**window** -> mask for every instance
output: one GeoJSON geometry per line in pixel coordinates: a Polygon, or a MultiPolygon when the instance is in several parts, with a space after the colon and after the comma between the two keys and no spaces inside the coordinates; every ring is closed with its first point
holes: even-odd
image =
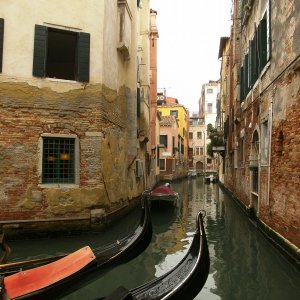
{"type": "Polygon", "coordinates": [[[200,149],[201,148],[197,147],[195,149],[195,155],[197,155],[197,157],[200,153],[200,149]]]}
{"type": "Polygon", "coordinates": [[[178,118],[178,111],[176,110],[172,110],[170,111],[170,115],[172,115],[176,117],[174,118],[178,118]]]}
{"type": "Polygon", "coordinates": [[[3,44],[4,28],[4,19],[0,18],[0,73],[2,72],[2,68],[3,54],[3,44]]]}
{"type": "Polygon", "coordinates": [[[240,140],[240,153],[241,167],[244,168],[245,164],[245,140],[246,139],[242,138],[240,140]]]}
{"type": "Polygon", "coordinates": [[[251,177],[252,181],[252,192],[256,193],[257,195],[258,191],[258,167],[254,167],[256,168],[253,168],[251,174],[252,172],[251,176],[252,175],[251,177]]]}
{"type": "Polygon", "coordinates": [[[90,34],[82,32],[75,32],[48,27],[39,25],[35,25],[34,57],[33,60],[33,76],[40,77],[45,77],[79,81],[84,82],[89,82],[89,63],[90,41],[90,34]]]}
{"type": "Polygon", "coordinates": [[[260,74],[264,68],[271,57],[271,39],[270,35],[271,31],[270,26],[270,8],[268,3],[266,11],[258,26],[252,39],[249,43],[249,51],[244,57],[240,71],[240,98],[242,102],[246,96],[257,80],[260,74]]]}
{"type": "Polygon", "coordinates": [[[202,139],[202,132],[197,132],[197,139],[202,139]]]}
{"type": "Polygon", "coordinates": [[[168,136],[166,135],[160,135],[160,144],[163,144],[166,149],[168,145],[168,136]]]}
{"type": "Polygon", "coordinates": [[[207,106],[207,113],[211,114],[212,112],[212,103],[208,103],[207,106]]]}
{"type": "Polygon", "coordinates": [[[189,132],[189,139],[193,139],[193,132],[189,132]]]}
{"type": "Polygon", "coordinates": [[[166,169],[166,159],[159,159],[159,165],[160,171],[165,171],[166,169]]]}
{"type": "Polygon", "coordinates": [[[207,93],[213,93],[213,89],[209,88],[208,90],[207,88],[207,93]]]}
{"type": "Polygon", "coordinates": [[[204,154],[203,147],[200,147],[200,155],[203,155],[204,154]]]}
{"type": "Polygon", "coordinates": [[[43,143],[42,166],[42,183],[75,183],[75,138],[46,137],[43,137],[43,143]]]}
{"type": "Polygon", "coordinates": [[[268,125],[268,121],[266,121],[262,124],[261,133],[261,160],[262,164],[267,164],[268,162],[269,143],[269,134],[268,125]]]}

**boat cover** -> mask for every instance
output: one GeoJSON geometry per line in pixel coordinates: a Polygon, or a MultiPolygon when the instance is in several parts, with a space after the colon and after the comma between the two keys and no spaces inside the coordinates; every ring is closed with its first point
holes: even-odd
{"type": "Polygon", "coordinates": [[[152,191],[151,192],[150,194],[153,196],[162,195],[174,195],[174,196],[178,194],[175,192],[167,186],[163,185],[162,185],[160,186],[159,186],[152,191]]]}
{"type": "Polygon", "coordinates": [[[15,274],[8,276],[4,278],[4,284],[9,300],[41,289],[51,285],[75,273],[83,268],[92,262],[96,257],[88,245],[56,261],[43,266],[24,271],[21,271],[15,274]]]}

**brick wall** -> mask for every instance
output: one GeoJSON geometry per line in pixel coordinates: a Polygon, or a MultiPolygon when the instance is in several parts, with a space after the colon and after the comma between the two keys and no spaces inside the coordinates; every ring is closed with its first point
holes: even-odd
{"type": "MultiPolygon", "coordinates": [[[[112,95],[112,90],[109,95],[109,102],[101,86],[90,86],[86,88],[60,93],[55,92],[49,89],[41,89],[21,83],[2,83],[0,93],[0,166],[0,220],[19,220],[39,218],[90,216],[90,209],[97,207],[109,207],[120,201],[125,201],[128,197],[127,184],[134,176],[128,176],[127,163],[127,145],[126,141],[127,131],[127,119],[122,116],[127,116],[127,101],[123,99],[125,93],[112,95]],[[79,184],[70,188],[66,187],[45,188],[40,186],[39,167],[41,156],[39,145],[39,140],[42,134],[69,134],[76,135],[79,140],[80,164],[79,184]]],[[[131,194],[139,194],[132,189],[131,194]]]]}

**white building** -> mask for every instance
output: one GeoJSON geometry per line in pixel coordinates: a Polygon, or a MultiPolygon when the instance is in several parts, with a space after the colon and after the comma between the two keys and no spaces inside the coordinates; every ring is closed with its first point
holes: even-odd
{"type": "Polygon", "coordinates": [[[217,107],[217,98],[220,91],[220,85],[219,81],[208,81],[210,82],[202,85],[201,96],[199,103],[199,110],[200,116],[205,118],[205,125],[212,124],[213,127],[216,127],[217,107]]]}

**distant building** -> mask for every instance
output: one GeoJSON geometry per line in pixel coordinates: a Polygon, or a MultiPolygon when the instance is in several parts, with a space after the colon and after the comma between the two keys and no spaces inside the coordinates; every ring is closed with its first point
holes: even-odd
{"type": "Polygon", "coordinates": [[[160,125],[160,130],[159,151],[159,155],[160,179],[168,179],[172,180],[172,179],[176,178],[176,163],[178,163],[178,159],[179,155],[178,150],[177,152],[178,146],[179,126],[178,121],[174,115],[170,115],[168,116],[161,116],[160,125]]]}
{"type": "MultiPolygon", "coordinates": [[[[207,131],[207,126],[209,125],[216,129],[217,125],[217,106],[220,89],[220,81],[210,81],[207,83],[202,85],[201,96],[199,102],[199,116],[204,119],[204,124],[206,129],[204,133],[205,139],[205,156],[207,152],[207,147],[210,142],[209,135],[207,131]]],[[[206,170],[215,170],[217,161],[214,156],[207,155],[205,163],[206,163],[206,170]]]]}
{"type": "Polygon", "coordinates": [[[176,98],[169,97],[165,97],[165,98],[162,102],[158,107],[158,111],[159,111],[162,117],[169,116],[174,116],[178,123],[178,141],[175,147],[177,152],[178,152],[175,171],[176,171],[175,178],[183,177],[187,175],[188,165],[188,126],[189,128],[188,119],[188,111],[183,105],[179,104],[176,98]]]}
{"type": "Polygon", "coordinates": [[[210,82],[202,85],[200,101],[199,102],[199,113],[202,118],[203,116],[205,121],[206,127],[209,123],[210,124],[214,127],[216,127],[217,107],[217,99],[220,89],[220,82],[218,81],[208,81],[210,82]]]}
{"type": "Polygon", "coordinates": [[[190,112],[189,117],[189,170],[196,170],[198,173],[202,173],[206,168],[206,161],[207,157],[205,149],[206,149],[206,128],[203,117],[200,117],[198,112],[190,112]]]}

